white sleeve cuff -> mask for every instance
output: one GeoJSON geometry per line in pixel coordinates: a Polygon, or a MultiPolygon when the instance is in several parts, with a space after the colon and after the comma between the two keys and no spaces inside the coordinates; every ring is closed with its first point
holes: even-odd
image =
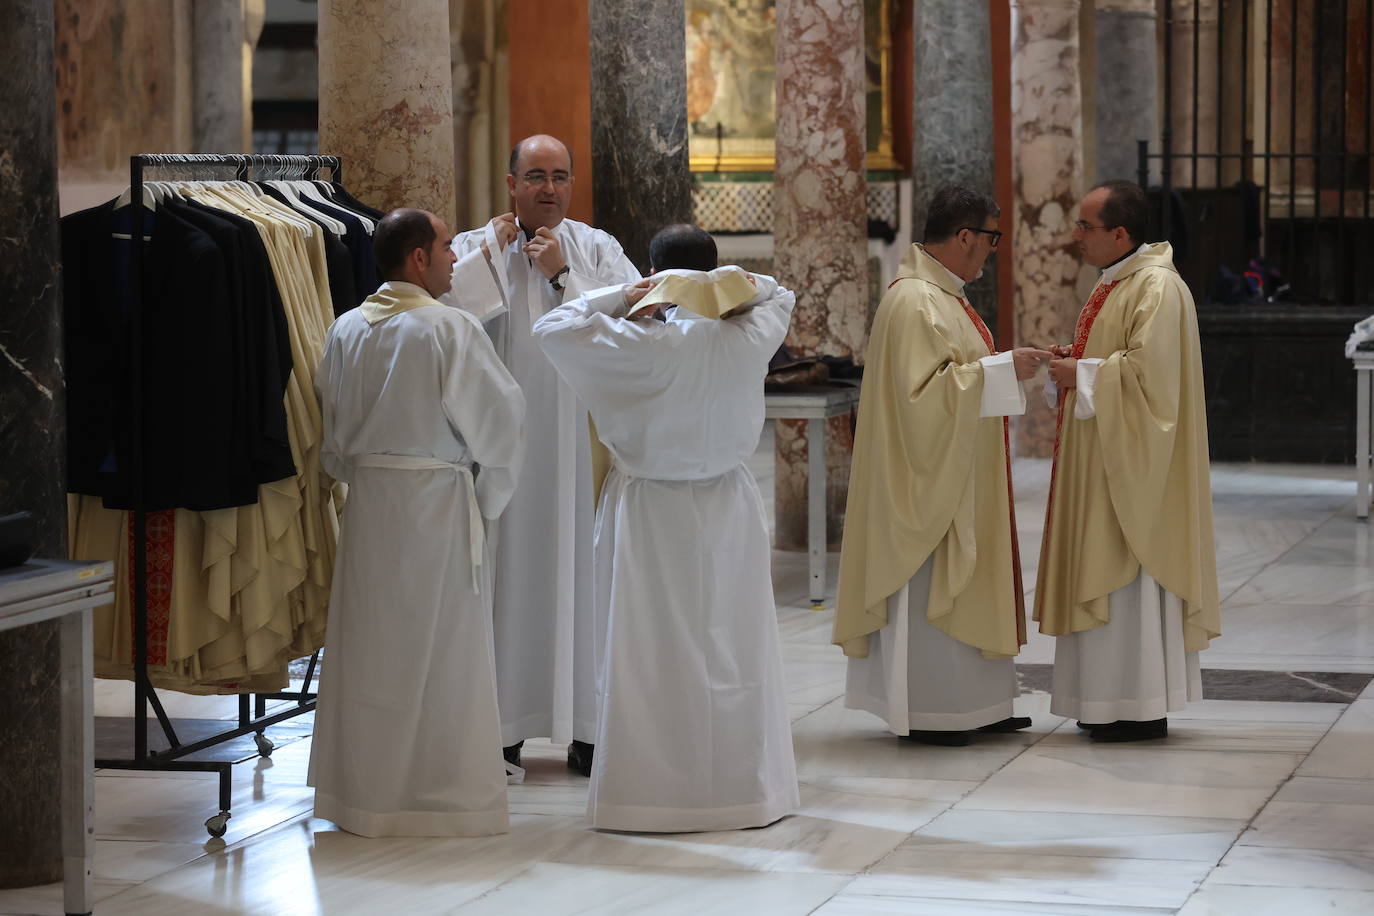
{"type": "Polygon", "coordinates": [[[618,317],[624,314],[626,307],[624,287],[620,285],[613,285],[584,293],[582,297],[589,312],[598,312],[613,317],[618,317]]]}
{"type": "Polygon", "coordinates": [[[983,385],[980,409],[980,417],[992,417],[1024,414],[1026,407],[1025,393],[1016,376],[1012,351],[982,357],[979,361],[983,368],[983,385]]]}
{"type": "Polygon", "coordinates": [[[1094,399],[1096,375],[1104,360],[1096,358],[1087,359],[1079,358],[1076,364],[1076,381],[1077,395],[1074,413],[1075,419],[1084,420],[1096,416],[1094,399]]]}
{"type": "MultiPolygon", "coordinates": [[[[501,286],[493,263],[487,259],[481,248],[477,247],[461,258],[455,265],[452,272],[450,290],[437,298],[443,303],[464,310],[483,323],[507,312],[505,289],[501,286]]],[[[497,258],[504,256],[498,253],[497,258]]]]}

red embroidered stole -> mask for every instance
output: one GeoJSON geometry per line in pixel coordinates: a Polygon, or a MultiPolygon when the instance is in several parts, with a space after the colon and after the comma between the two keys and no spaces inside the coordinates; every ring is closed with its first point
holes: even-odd
{"type": "MultiPolygon", "coordinates": [[[[1074,359],[1082,359],[1092,327],[1106,300],[1119,281],[1099,284],[1078,316],[1071,354],[1074,359]]],[[[1057,467],[1061,441],[1065,405],[1068,389],[1059,389],[1057,401],[1057,413],[1051,477],[1041,552],[1042,562],[1048,548],[1057,476],[1057,467]]]]}

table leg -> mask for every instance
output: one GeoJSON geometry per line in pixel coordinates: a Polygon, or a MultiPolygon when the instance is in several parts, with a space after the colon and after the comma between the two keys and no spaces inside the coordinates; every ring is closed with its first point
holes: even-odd
{"type": "Polygon", "coordinates": [[[92,615],[89,609],[67,614],[61,618],[61,683],[62,699],[61,762],[62,784],[61,807],[64,874],[64,908],[67,914],[90,914],[93,905],[92,866],[94,847],[93,799],[94,791],[93,662],[92,615]]]}
{"type": "Polygon", "coordinates": [[[1374,382],[1374,371],[1366,369],[1356,369],[1357,391],[1356,471],[1357,491],[1356,517],[1360,519],[1367,519],[1370,506],[1370,463],[1371,459],[1370,424],[1370,389],[1374,382]]]}
{"type": "Polygon", "coordinates": [[[826,419],[808,419],[807,424],[808,473],[808,538],[810,597],[812,605],[824,604],[826,593],[826,554],[827,540],[826,423],[826,419]]]}

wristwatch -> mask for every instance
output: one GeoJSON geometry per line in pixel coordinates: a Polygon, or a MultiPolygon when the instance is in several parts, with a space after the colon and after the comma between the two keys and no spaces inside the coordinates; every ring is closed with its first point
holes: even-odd
{"type": "Polygon", "coordinates": [[[569,266],[565,264],[556,274],[549,278],[549,282],[552,288],[557,291],[564,291],[566,284],[565,279],[570,271],[569,266]]]}

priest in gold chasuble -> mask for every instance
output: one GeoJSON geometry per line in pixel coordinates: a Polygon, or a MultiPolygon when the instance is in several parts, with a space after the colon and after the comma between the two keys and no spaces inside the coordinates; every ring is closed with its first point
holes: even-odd
{"type": "Polygon", "coordinates": [[[1073,343],[1056,347],[1050,375],[1057,386],[1059,415],[1054,465],[1038,574],[1034,615],[1043,633],[1057,637],[1051,711],[1078,720],[1096,741],[1130,741],[1165,737],[1168,713],[1202,697],[1198,654],[1220,631],[1220,624],[1202,368],[1196,313],[1190,292],[1175,269],[1169,243],[1145,244],[1148,210],[1144,193],[1133,182],[1113,181],[1095,188],[1084,200],[1074,234],[1086,262],[1102,269],[1102,276],[1079,317],[1073,343]]]}
{"type": "Polygon", "coordinates": [[[937,745],[966,745],[974,731],[1008,731],[1029,726],[1030,719],[1012,717],[1012,702],[1018,691],[1012,659],[1025,641],[1024,608],[1008,456],[1007,416],[1025,412],[1022,385],[1051,354],[1028,347],[998,354],[989,331],[964,297],[963,284],[977,277],[999,238],[996,203],[962,187],[942,188],[931,201],[923,245],[912,245],[877,312],[872,330],[851,473],[833,638],[849,658],[845,705],[877,714],[900,737],[937,745]]]}

